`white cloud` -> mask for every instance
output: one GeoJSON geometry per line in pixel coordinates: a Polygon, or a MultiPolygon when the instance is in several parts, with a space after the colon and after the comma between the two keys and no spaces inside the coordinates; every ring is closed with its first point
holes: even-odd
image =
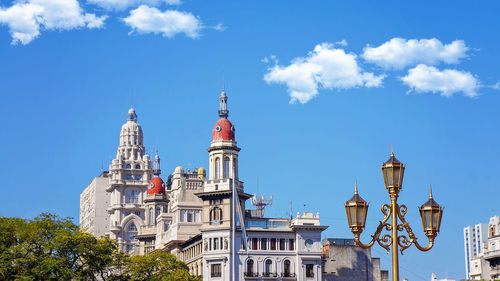
{"type": "Polygon", "coordinates": [[[348,45],[347,41],[344,39],[340,41],[338,41],[334,44],[341,46],[345,46],[344,47],[348,45]]]}
{"type": "Polygon", "coordinates": [[[268,72],[265,74],[264,79],[267,83],[282,83],[286,85],[291,98],[290,103],[298,102],[302,104],[306,103],[311,99],[318,94],[319,87],[326,89],[347,89],[360,86],[371,87],[376,87],[381,86],[384,75],[377,76],[372,73],[362,72],[356,60],[356,55],[351,53],[347,53],[342,49],[335,49],[332,44],[323,43],[316,46],[312,52],[309,52],[307,57],[301,57],[294,59],[289,66],[281,66],[277,64],[272,67],[268,68],[268,72]]]}
{"type": "Polygon", "coordinates": [[[94,14],[84,13],[77,0],[26,0],[24,1],[17,1],[13,6],[6,8],[0,8],[0,22],[9,26],[9,30],[13,39],[12,44],[20,43],[26,45],[40,35],[40,29],[53,30],[59,29],[62,30],[68,30],[81,27],[94,28],[99,28],[103,26],[106,17],[98,17],[94,14]]]}
{"type": "Polygon", "coordinates": [[[137,7],[141,5],[158,6],[162,4],[173,5],[180,5],[182,2],[179,0],[87,0],[88,3],[95,4],[107,10],[111,10],[122,11],[130,7],[137,7]]]}
{"type": "Polygon", "coordinates": [[[179,33],[185,33],[185,35],[191,38],[195,38],[199,37],[199,32],[202,28],[202,24],[199,19],[190,13],[171,10],[167,10],[163,12],[158,9],[153,7],[149,7],[145,5],[141,5],[136,9],[130,11],[130,15],[123,19],[127,25],[129,25],[132,29],[131,33],[135,32],[140,33],[152,33],[156,34],[160,33],[164,36],[170,38],[179,33]]]}
{"type": "Polygon", "coordinates": [[[465,58],[468,50],[463,40],[456,40],[449,44],[443,45],[437,38],[416,40],[417,39],[408,40],[401,38],[394,38],[377,47],[366,46],[361,56],[367,61],[373,63],[386,69],[390,69],[401,70],[408,66],[413,66],[419,64],[435,65],[441,62],[449,64],[454,64],[459,63],[460,59],[465,58]]]}
{"type": "Polygon", "coordinates": [[[480,81],[473,76],[470,72],[460,71],[448,69],[441,71],[434,67],[421,64],[409,70],[407,75],[401,78],[404,83],[410,87],[410,91],[421,92],[439,93],[443,96],[450,97],[454,94],[463,91],[464,95],[472,98],[478,95],[477,91],[481,86],[480,81]]]}

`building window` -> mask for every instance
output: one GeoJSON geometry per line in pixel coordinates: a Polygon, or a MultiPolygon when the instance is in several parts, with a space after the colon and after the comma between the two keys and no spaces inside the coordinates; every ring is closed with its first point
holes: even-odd
{"type": "Polygon", "coordinates": [[[138,203],[139,201],[139,196],[140,192],[137,190],[128,190],[126,194],[126,203],[138,203]]]}
{"type": "Polygon", "coordinates": [[[265,261],[264,274],[265,277],[269,277],[274,275],[272,271],[272,260],[269,259],[265,261]]]}
{"type": "Polygon", "coordinates": [[[160,207],[158,206],[157,205],[155,212],[155,218],[156,218],[160,215],[161,211],[160,207]]]}
{"type": "Polygon", "coordinates": [[[193,222],[193,212],[194,211],[191,210],[187,211],[187,222],[193,222]]]}
{"type": "Polygon", "coordinates": [[[220,224],[222,220],[222,212],[220,208],[216,207],[215,207],[211,210],[210,214],[210,218],[211,224],[220,224]]]}
{"type": "Polygon", "coordinates": [[[194,221],[196,222],[200,222],[200,211],[198,210],[197,209],[194,213],[194,221]]]}
{"type": "Polygon", "coordinates": [[[153,225],[153,220],[154,222],[153,215],[153,208],[151,208],[153,207],[149,208],[149,225],[153,225]]]}
{"type": "Polygon", "coordinates": [[[127,164],[126,167],[127,169],[131,169],[131,165],[129,164],[127,164]]]}
{"type": "Polygon", "coordinates": [[[289,260],[285,260],[284,262],[284,266],[283,275],[285,277],[291,277],[291,262],[289,260]]]}
{"type": "Polygon", "coordinates": [[[251,242],[250,248],[253,250],[258,250],[258,238],[251,238],[250,242],[251,242]]]}
{"type": "Polygon", "coordinates": [[[135,237],[137,234],[137,229],[136,225],[132,222],[127,228],[127,240],[129,241],[131,241],[136,238],[135,237]]]}
{"type": "Polygon", "coordinates": [[[213,249],[215,250],[219,250],[219,238],[214,238],[213,243],[213,249]]]}
{"type": "Polygon", "coordinates": [[[223,167],[223,173],[224,171],[223,177],[225,178],[229,178],[229,158],[225,157],[227,158],[224,158],[223,167]]]}
{"type": "Polygon", "coordinates": [[[250,258],[247,262],[246,276],[254,276],[254,261],[251,259],[250,258]]]}
{"type": "Polygon", "coordinates": [[[131,223],[128,228],[129,233],[130,232],[133,231],[137,231],[137,228],[134,223],[131,223]]]}
{"type": "Polygon", "coordinates": [[[289,250],[292,251],[294,250],[294,246],[295,242],[294,244],[295,240],[294,239],[290,239],[289,242],[289,250]]]}
{"type": "Polygon", "coordinates": [[[211,277],[221,277],[221,264],[212,264],[211,267],[211,277]]]}
{"type": "Polygon", "coordinates": [[[311,278],[315,277],[314,276],[314,265],[312,264],[306,264],[306,277],[311,278]]]}
{"type": "Polygon", "coordinates": [[[135,168],[136,169],[140,169],[141,168],[140,165],[136,165],[135,168]]]}
{"type": "Polygon", "coordinates": [[[215,173],[216,179],[217,179],[221,178],[220,171],[221,173],[220,168],[220,159],[218,158],[216,158],[215,165],[215,173]]]}
{"type": "Polygon", "coordinates": [[[140,217],[141,217],[141,211],[138,211],[134,212],[134,214],[140,217]]]}
{"type": "Polygon", "coordinates": [[[282,250],[286,250],[286,239],[280,239],[280,248],[278,249],[282,250]]]}
{"type": "Polygon", "coordinates": [[[267,250],[267,238],[262,238],[261,241],[261,250],[267,250]]]}
{"type": "Polygon", "coordinates": [[[167,231],[169,228],[169,223],[170,222],[166,221],[164,223],[164,231],[167,231]]]}
{"type": "Polygon", "coordinates": [[[273,238],[271,240],[271,245],[270,250],[276,250],[277,248],[277,239],[273,238]]]}
{"type": "Polygon", "coordinates": [[[184,222],[185,220],[185,215],[186,211],[185,210],[181,210],[180,215],[180,222],[184,222]]]}

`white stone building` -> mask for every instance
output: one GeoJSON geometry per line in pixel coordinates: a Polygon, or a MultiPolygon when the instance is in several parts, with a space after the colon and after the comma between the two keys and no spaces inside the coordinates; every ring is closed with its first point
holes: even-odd
{"type": "MultiPolygon", "coordinates": [[[[219,119],[213,128],[211,146],[207,149],[209,164],[208,175],[204,168],[184,171],[182,167],[177,167],[164,183],[160,175],[160,159],[156,154],[153,167],[143,145],[143,135],[134,110],[130,109],[120,134],[120,142],[116,158],[112,160],[105,190],[109,199],[106,207],[109,228],[106,235],[118,242],[122,251],[134,254],[147,254],[154,250],[169,251],[187,263],[191,273],[200,276],[205,280],[322,280],[321,262],[321,232],[328,227],[320,225],[319,214],[305,213],[293,219],[265,218],[245,209],[245,201],[253,196],[244,192],[244,185],[238,176],[238,155],[240,150],[235,140],[235,128],[228,119],[227,96],[223,89],[220,98],[219,119]]],[[[87,212],[101,207],[96,204],[80,208],[82,229],[91,219],[87,212]]],[[[85,227],[86,231],[96,234],[90,227],[85,227]]]]}
{"type": "Polygon", "coordinates": [[[483,251],[487,242],[487,224],[480,223],[473,226],[469,226],[465,227],[463,231],[464,235],[464,248],[465,264],[465,268],[467,279],[471,278],[470,277],[471,265],[472,260],[478,257],[483,251]]]}
{"type": "Polygon", "coordinates": [[[97,237],[103,236],[107,234],[109,229],[109,216],[106,208],[109,206],[110,198],[109,194],[106,190],[109,185],[109,172],[102,172],[100,176],[95,178],[83,191],[80,196],[80,228],[85,230],[97,237]]]}
{"type": "Polygon", "coordinates": [[[486,226],[486,230],[483,230],[485,235],[487,233],[487,240],[485,243],[481,243],[481,252],[474,258],[470,262],[470,268],[468,272],[468,279],[475,280],[496,280],[500,278],[500,217],[498,216],[491,217],[489,222],[486,226]]]}

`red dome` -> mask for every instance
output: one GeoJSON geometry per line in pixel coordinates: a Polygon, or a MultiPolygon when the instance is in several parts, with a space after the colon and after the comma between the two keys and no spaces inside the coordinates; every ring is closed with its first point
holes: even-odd
{"type": "Polygon", "coordinates": [[[148,194],[165,194],[164,182],[163,181],[160,177],[153,177],[150,181],[149,185],[148,186],[148,194]]]}
{"type": "Polygon", "coordinates": [[[224,118],[220,118],[216,123],[213,129],[212,135],[212,139],[213,141],[220,140],[229,140],[234,141],[235,139],[234,127],[230,121],[224,118]]]}

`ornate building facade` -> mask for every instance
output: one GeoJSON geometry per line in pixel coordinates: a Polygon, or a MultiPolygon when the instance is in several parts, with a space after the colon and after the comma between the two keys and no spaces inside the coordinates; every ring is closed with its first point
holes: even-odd
{"type": "MultiPolygon", "coordinates": [[[[153,164],[143,147],[143,135],[134,108],[129,110],[126,123],[122,127],[117,155],[110,165],[107,184],[103,183],[100,191],[104,190],[109,203],[106,207],[108,216],[103,219],[84,214],[101,207],[89,200],[80,202],[80,226],[95,235],[100,235],[92,224],[109,225],[104,234],[117,241],[122,251],[134,254],[147,254],[154,250],[168,251],[187,263],[192,274],[200,276],[205,280],[322,280],[321,259],[321,232],[328,227],[320,225],[319,214],[305,213],[292,219],[276,218],[265,218],[245,208],[245,201],[253,196],[245,192],[243,182],[239,180],[238,158],[240,149],[237,145],[234,125],[228,120],[227,96],[224,89],[220,96],[219,118],[212,129],[212,140],[208,149],[208,172],[203,168],[196,169],[192,172],[179,166],[168,177],[161,179],[160,160],[157,154],[153,164]]],[[[81,198],[92,192],[92,184],[82,192],[81,198]]]]}

